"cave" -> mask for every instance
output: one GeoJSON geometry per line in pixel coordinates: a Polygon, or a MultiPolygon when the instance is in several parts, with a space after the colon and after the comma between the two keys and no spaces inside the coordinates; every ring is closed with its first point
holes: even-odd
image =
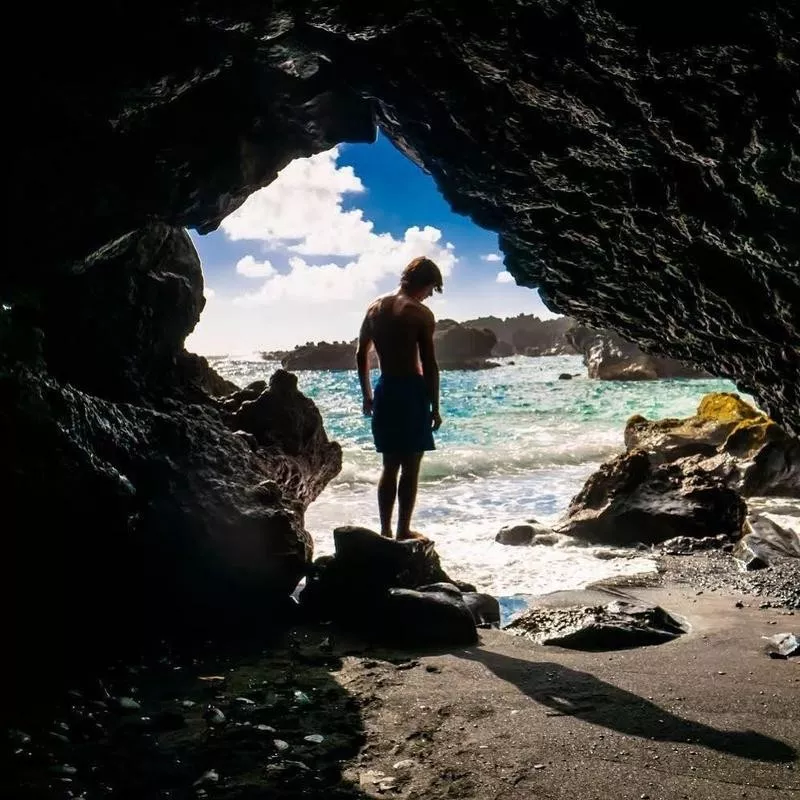
{"type": "Polygon", "coordinates": [[[237,616],[277,621],[312,552],[302,513],[341,466],[338,446],[327,439],[319,414],[286,372],[238,392],[182,346],[204,307],[202,270],[186,229],[206,234],[293,159],[346,142],[373,142],[378,129],[433,178],[452,209],[498,235],[505,267],[521,285],[537,288],[549,308],[592,326],[616,330],[648,352],[675,357],[734,381],[789,431],[800,434],[800,241],[798,149],[800,138],[800,34],[796,4],[761,0],[741,8],[723,4],[587,2],[478,2],[470,7],[411,0],[367,7],[331,2],[225,4],[204,2],[54,8],[43,14],[27,7],[14,11],[35,44],[20,56],[13,80],[21,131],[10,196],[21,213],[26,254],[6,258],[0,276],[0,434],[3,440],[4,538],[11,546],[6,606],[15,610],[12,637],[29,663],[45,652],[55,660],[113,628],[128,637],[157,624],[204,628],[237,616]]]}

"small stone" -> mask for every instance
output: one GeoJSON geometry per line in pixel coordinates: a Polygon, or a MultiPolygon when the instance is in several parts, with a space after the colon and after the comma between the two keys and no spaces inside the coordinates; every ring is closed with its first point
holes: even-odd
{"type": "Polygon", "coordinates": [[[395,763],[392,768],[399,771],[415,768],[416,762],[412,759],[405,759],[395,763]]]}
{"type": "Polygon", "coordinates": [[[196,786],[200,786],[204,784],[213,783],[218,783],[220,777],[218,771],[211,769],[202,774],[201,777],[196,780],[193,785],[196,786]]]}
{"type": "Polygon", "coordinates": [[[135,711],[141,709],[141,704],[132,698],[127,696],[116,698],[116,704],[121,710],[128,711],[135,711]]]}
{"type": "Polygon", "coordinates": [[[276,749],[281,752],[288,750],[290,746],[289,743],[284,740],[280,739],[274,739],[273,743],[276,749]]]}
{"type": "Polygon", "coordinates": [[[304,737],[304,741],[317,744],[324,742],[324,736],[319,734],[311,734],[304,737]]]}
{"type": "Polygon", "coordinates": [[[272,732],[272,733],[276,732],[276,729],[268,725],[264,724],[257,724],[254,729],[263,732],[272,732]]]}
{"type": "Polygon", "coordinates": [[[545,764],[536,764],[532,767],[536,770],[540,770],[545,768],[545,764]]]}
{"type": "Polygon", "coordinates": [[[256,705],[255,701],[249,698],[245,697],[236,697],[234,701],[244,706],[251,707],[256,705]]]}

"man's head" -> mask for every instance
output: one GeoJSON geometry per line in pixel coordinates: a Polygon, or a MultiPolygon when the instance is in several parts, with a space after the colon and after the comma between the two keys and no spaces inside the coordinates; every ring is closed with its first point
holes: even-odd
{"type": "Polygon", "coordinates": [[[431,296],[434,291],[442,292],[443,279],[440,269],[430,258],[420,256],[412,259],[402,272],[400,283],[402,289],[408,294],[419,299],[424,299],[431,296]]]}

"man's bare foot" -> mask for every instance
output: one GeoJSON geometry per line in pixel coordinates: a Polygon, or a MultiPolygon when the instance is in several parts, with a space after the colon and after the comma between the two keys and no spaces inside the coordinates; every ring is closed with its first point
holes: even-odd
{"type": "Polygon", "coordinates": [[[409,531],[402,533],[398,533],[396,537],[398,541],[411,540],[416,540],[431,541],[428,537],[418,532],[414,531],[409,531]]]}

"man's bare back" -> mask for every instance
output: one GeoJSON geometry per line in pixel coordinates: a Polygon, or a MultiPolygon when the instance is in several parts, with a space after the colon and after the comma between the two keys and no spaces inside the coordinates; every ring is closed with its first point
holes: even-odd
{"type": "Polygon", "coordinates": [[[433,434],[442,423],[439,411],[439,370],[435,356],[433,338],[435,322],[432,312],[422,303],[443,287],[440,269],[429,258],[417,257],[404,269],[398,291],[374,300],[368,307],[360,330],[356,359],[364,413],[372,418],[372,431],[376,449],[383,457],[383,469],[378,485],[378,501],[382,535],[390,537],[394,502],[398,501],[397,539],[425,538],[411,530],[410,525],[416,497],[421,459],[425,451],[436,449],[433,434]],[[373,391],[370,380],[369,353],[374,346],[378,356],[381,373],[373,391]]]}
{"type": "Polygon", "coordinates": [[[420,355],[420,343],[431,337],[435,323],[433,313],[420,302],[402,293],[394,293],[376,299],[368,308],[364,320],[377,353],[382,374],[392,376],[423,375],[423,366],[420,355]]]}

